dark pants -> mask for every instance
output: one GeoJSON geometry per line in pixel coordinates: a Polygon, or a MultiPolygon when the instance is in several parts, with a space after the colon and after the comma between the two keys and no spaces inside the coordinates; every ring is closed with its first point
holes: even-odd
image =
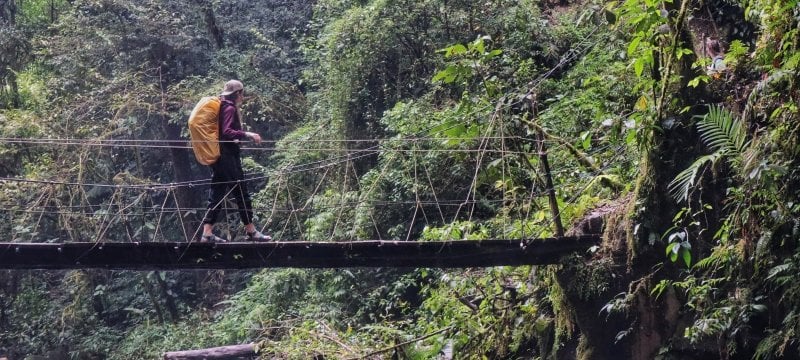
{"type": "Polygon", "coordinates": [[[252,223],[253,216],[251,199],[247,189],[242,168],[241,161],[238,151],[226,149],[224,145],[221,148],[221,155],[217,162],[209,166],[212,168],[211,189],[211,194],[208,201],[208,205],[206,215],[203,220],[203,224],[213,224],[215,223],[226,196],[235,201],[241,221],[245,225],[252,223]]]}

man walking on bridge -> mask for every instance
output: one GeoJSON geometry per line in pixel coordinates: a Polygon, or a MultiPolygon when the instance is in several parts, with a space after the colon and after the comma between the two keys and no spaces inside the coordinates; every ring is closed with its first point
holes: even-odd
{"type": "Polygon", "coordinates": [[[261,136],[256,133],[243,131],[239,111],[244,95],[243,84],[237,80],[230,80],[225,85],[223,91],[220,95],[221,102],[219,114],[219,124],[220,158],[210,166],[212,170],[211,187],[211,193],[206,214],[203,220],[203,233],[201,241],[205,242],[222,241],[226,240],[213,235],[213,228],[219,214],[220,208],[224,201],[226,196],[230,195],[237,205],[241,222],[245,225],[245,229],[248,241],[270,241],[271,237],[258,231],[252,221],[253,216],[251,199],[244,180],[244,175],[241,162],[239,141],[248,138],[257,144],[261,143],[261,136]]]}

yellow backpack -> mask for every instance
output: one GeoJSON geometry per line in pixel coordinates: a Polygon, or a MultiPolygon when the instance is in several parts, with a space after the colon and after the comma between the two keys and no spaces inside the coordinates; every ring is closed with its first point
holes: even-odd
{"type": "Polygon", "coordinates": [[[220,156],[219,139],[219,126],[218,119],[221,103],[220,97],[203,97],[197,104],[192,111],[188,121],[188,125],[190,134],[192,147],[196,158],[198,162],[204,165],[210,165],[216,162],[220,156]]]}

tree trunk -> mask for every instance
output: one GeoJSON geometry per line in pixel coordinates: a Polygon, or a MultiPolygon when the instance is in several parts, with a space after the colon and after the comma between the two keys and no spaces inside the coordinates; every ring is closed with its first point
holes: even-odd
{"type": "Polygon", "coordinates": [[[201,0],[197,0],[197,4],[202,8],[204,19],[208,33],[212,40],[212,42],[218,50],[224,48],[224,43],[223,32],[217,24],[216,17],[213,10],[213,5],[209,2],[201,0]]]}
{"type": "Polygon", "coordinates": [[[0,0],[0,20],[10,26],[14,26],[16,22],[16,15],[17,11],[16,0],[0,0]]]}
{"type": "Polygon", "coordinates": [[[50,20],[51,24],[56,22],[57,18],[56,13],[56,7],[55,0],[51,0],[50,3],[50,20]]]}
{"type": "Polygon", "coordinates": [[[193,350],[169,352],[164,353],[164,360],[221,360],[244,359],[249,359],[257,356],[254,344],[244,344],[240,345],[225,346],[212,348],[193,350]]]}
{"type": "Polygon", "coordinates": [[[16,109],[20,108],[21,104],[21,100],[19,94],[19,89],[16,75],[13,71],[9,71],[8,76],[8,85],[10,86],[11,94],[12,107],[16,109]]]}
{"type": "Polygon", "coordinates": [[[147,275],[144,275],[141,279],[144,288],[146,293],[152,304],[159,320],[159,323],[165,323],[165,319],[160,305],[158,302],[153,290],[153,288],[149,280],[147,275]]]}
{"type": "Polygon", "coordinates": [[[0,300],[0,330],[5,329],[8,324],[8,317],[7,315],[8,311],[12,306],[17,297],[19,288],[20,272],[14,271],[5,271],[0,274],[0,280],[2,280],[2,292],[4,296],[0,300]]]}
{"type": "Polygon", "coordinates": [[[164,280],[159,272],[153,272],[152,274],[155,278],[160,290],[161,294],[165,301],[165,305],[170,315],[172,322],[176,322],[179,318],[179,312],[176,304],[174,298],[170,294],[167,283],[164,280]]]}
{"type": "MultiPolygon", "coordinates": [[[[172,161],[172,165],[176,182],[190,181],[194,180],[191,165],[193,160],[190,156],[188,150],[181,148],[173,147],[169,149],[172,161]]],[[[200,206],[201,199],[197,195],[199,191],[186,187],[179,187],[175,189],[176,205],[179,209],[183,209],[196,208],[200,206]]],[[[163,124],[164,132],[166,133],[169,145],[185,145],[186,141],[180,138],[181,130],[179,126],[168,122],[164,117],[163,124]]],[[[199,224],[199,220],[195,216],[191,216],[184,218],[184,214],[178,214],[184,220],[182,221],[183,229],[187,237],[193,236],[195,229],[199,224]]]]}

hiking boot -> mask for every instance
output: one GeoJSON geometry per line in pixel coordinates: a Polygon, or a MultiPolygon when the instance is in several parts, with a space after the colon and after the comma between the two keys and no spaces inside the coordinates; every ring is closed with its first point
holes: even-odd
{"type": "Polygon", "coordinates": [[[262,234],[262,233],[258,231],[255,231],[251,233],[247,233],[247,239],[248,241],[259,242],[267,242],[272,240],[271,236],[262,234]]]}
{"type": "Polygon", "coordinates": [[[200,242],[227,242],[227,240],[223,238],[217,236],[213,234],[209,234],[207,235],[205,234],[201,236],[200,242]]]}

